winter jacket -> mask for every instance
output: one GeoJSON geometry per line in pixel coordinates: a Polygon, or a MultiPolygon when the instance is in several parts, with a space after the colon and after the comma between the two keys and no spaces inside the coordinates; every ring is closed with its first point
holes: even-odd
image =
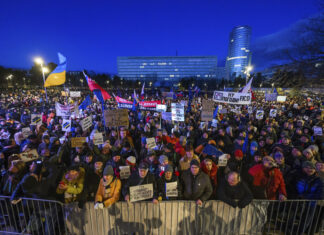
{"type": "Polygon", "coordinates": [[[216,190],[218,182],[217,183],[218,178],[217,180],[218,167],[213,161],[212,164],[212,169],[210,171],[207,169],[204,161],[202,161],[201,164],[201,170],[206,174],[209,176],[213,189],[213,196],[216,196],[216,190]]]}
{"type": "Polygon", "coordinates": [[[98,202],[103,202],[105,207],[108,207],[118,201],[120,197],[121,191],[121,182],[118,178],[114,178],[110,184],[106,186],[105,187],[105,182],[103,178],[100,181],[98,189],[96,194],[95,201],[98,202]]]}
{"type": "Polygon", "coordinates": [[[252,186],[253,190],[252,191],[254,195],[254,198],[261,199],[275,200],[278,199],[278,195],[281,194],[287,196],[285,183],[282,174],[278,168],[274,168],[268,169],[264,168],[263,164],[258,164],[250,168],[248,172],[253,178],[252,186]]]}
{"type": "Polygon", "coordinates": [[[165,173],[163,173],[161,177],[157,179],[158,190],[158,194],[159,198],[161,196],[163,200],[180,200],[182,197],[182,185],[179,180],[178,176],[174,173],[173,172],[171,180],[166,180],[165,175],[165,173]],[[166,197],[166,183],[170,183],[172,182],[177,182],[177,186],[178,196],[176,197],[166,197]]]}
{"type": "Polygon", "coordinates": [[[253,197],[252,193],[245,182],[241,181],[235,186],[233,186],[229,185],[228,181],[224,179],[220,182],[217,192],[217,198],[235,208],[236,207],[243,208],[248,205],[252,201],[253,197]]]}
{"type": "Polygon", "coordinates": [[[213,190],[209,177],[205,173],[200,170],[198,174],[195,176],[193,176],[189,168],[187,171],[183,172],[182,176],[181,177],[182,184],[184,188],[184,191],[183,195],[185,199],[190,200],[196,200],[200,199],[201,201],[205,201],[209,199],[212,194],[213,190]]]}
{"type": "Polygon", "coordinates": [[[185,156],[180,159],[179,164],[179,170],[181,171],[185,171],[189,169],[190,167],[190,161],[194,159],[198,160],[199,163],[200,161],[200,160],[198,156],[194,154],[191,160],[187,159],[187,157],[185,156]]]}

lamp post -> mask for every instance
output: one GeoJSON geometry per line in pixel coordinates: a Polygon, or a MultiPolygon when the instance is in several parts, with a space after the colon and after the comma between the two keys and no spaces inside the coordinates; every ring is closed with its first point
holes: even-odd
{"type": "Polygon", "coordinates": [[[13,75],[11,73],[10,75],[6,77],[7,82],[8,84],[8,88],[9,86],[9,81],[12,80],[13,75]]]}
{"type": "Polygon", "coordinates": [[[248,65],[245,69],[245,72],[244,72],[246,75],[246,85],[248,82],[248,80],[250,76],[250,72],[252,71],[253,67],[249,65],[249,67],[248,65]]]}
{"type": "Polygon", "coordinates": [[[42,74],[44,85],[45,93],[46,97],[46,101],[48,104],[47,88],[46,90],[45,83],[45,72],[48,72],[48,69],[47,68],[43,66],[44,62],[42,58],[38,57],[34,59],[34,61],[35,63],[40,65],[41,66],[42,74]]]}

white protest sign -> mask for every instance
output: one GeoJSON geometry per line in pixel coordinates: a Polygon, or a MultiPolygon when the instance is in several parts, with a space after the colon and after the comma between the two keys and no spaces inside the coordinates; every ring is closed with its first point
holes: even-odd
{"type": "Polygon", "coordinates": [[[42,123],[42,116],[38,114],[31,114],[31,125],[41,125],[42,123]]]}
{"type": "Polygon", "coordinates": [[[94,145],[100,145],[104,143],[103,140],[103,134],[101,133],[95,133],[93,136],[93,141],[94,145]]]}
{"type": "Polygon", "coordinates": [[[76,116],[77,115],[79,114],[79,111],[77,103],[69,105],[63,105],[57,102],[55,104],[56,111],[56,115],[59,116],[67,117],[71,115],[74,111],[76,116]]]}
{"type": "Polygon", "coordinates": [[[223,106],[222,108],[222,105],[218,105],[218,110],[222,110],[223,106]]]}
{"type": "Polygon", "coordinates": [[[167,121],[171,121],[172,120],[172,116],[171,112],[162,112],[162,119],[167,121]]]}
{"type": "Polygon", "coordinates": [[[277,96],[277,102],[285,102],[286,100],[286,96],[277,96]]]}
{"type": "Polygon", "coordinates": [[[323,135],[323,131],[321,127],[317,126],[315,126],[313,127],[314,135],[315,136],[322,136],[323,135]]]}
{"type": "Polygon", "coordinates": [[[216,102],[232,104],[243,105],[247,105],[251,103],[251,93],[246,93],[232,92],[218,91],[214,91],[213,100],[216,102]]]}
{"type": "Polygon", "coordinates": [[[81,97],[81,91],[70,91],[70,97],[81,97]]]}
{"type": "Polygon", "coordinates": [[[167,106],[162,104],[157,104],[156,107],[156,111],[161,112],[165,112],[167,110],[167,106]]]}
{"type": "Polygon", "coordinates": [[[271,117],[276,117],[277,113],[277,109],[271,109],[269,115],[271,117]]]}
{"type": "Polygon", "coordinates": [[[248,109],[248,113],[251,114],[253,113],[253,109],[252,106],[249,106],[248,109]]]}
{"type": "Polygon", "coordinates": [[[147,138],[146,141],[148,149],[152,149],[156,147],[156,145],[155,138],[147,138]]]}
{"type": "Polygon", "coordinates": [[[298,109],[298,104],[296,102],[293,106],[293,108],[298,109]]]}
{"type": "Polygon", "coordinates": [[[119,166],[120,172],[120,179],[127,179],[129,178],[131,174],[130,170],[130,166],[119,166]]]}
{"type": "Polygon", "coordinates": [[[140,201],[153,198],[153,184],[144,184],[146,185],[133,186],[129,188],[130,194],[130,202],[133,202],[140,201]]]}
{"type": "Polygon", "coordinates": [[[178,196],[177,181],[169,183],[167,183],[165,184],[166,190],[166,197],[176,197],[178,196]]]}
{"type": "Polygon", "coordinates": [[[227,156],[228,155],[224,154],[220,156],[218,160],[218,166],[226,166],[227,164],[227,156]]]}
{"type": "Polygon", "coordinates": [[[182,104],[172,103],[171,105],[172,121],[184,121],[184,106],[182,104]]]}
{"type": "Polygon", "coordinates": [[[213,119],[212,122],[211,126],[217,128],[218,120],[217,119],[213,119]]]}
{"type": "Polygon", "coordinates": [[[303,116],[304,120],[308,121],[309,117],[305,115],[304,114],[304,118],[303,116]]]}
{"type": "Polygon", "coordinates": [[[92,125],[92,116],[89,116],[85,118],[81,121],[82,130],[84,131],[91,127],[92,125]]]}
{"type": "Polygon", "coordinates": [[[62,131],[66,131],[65,132],[67,131],[70,132],[71,130],[71,120],[67,119],[63,119],[62,127],[62,131]]]}
{"type": "Polygon", "coordinates": [[[256,119],[261,120],[262,120],[264,115],[264,111],[262,110],[257,110],[256,115],[256,119]]]}
{"type": "Polygon", "coordinates": [[[25,127],[27,128],[22,128],[22,134],[24,138],[27,138],[30,134],[31,136],[32,132],[30,128],[31,127],[25,127]]]}
{"type": "Polygon", "coordinates": [[[27,162],[32,161],[38,158],[39,157],[36,149],[32,149],[32,150],[25,152],[24,152],[20,154],[19,155],[22,161],[27,162]]]}

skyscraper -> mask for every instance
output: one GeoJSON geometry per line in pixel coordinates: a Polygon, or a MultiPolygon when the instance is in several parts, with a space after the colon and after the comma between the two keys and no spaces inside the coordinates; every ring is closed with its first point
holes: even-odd
{"type": "Polygon", "coordinates": [[[251,60],[250,44],[251,30],[250,26],[236,26],[230,34],[230,39],[229,44],[228,55],[226,59],[226,67],[227,79],[231,79],[241,75],[242,77],[246,77],[245,71],[248,66],[250,66],[251,60]]]}

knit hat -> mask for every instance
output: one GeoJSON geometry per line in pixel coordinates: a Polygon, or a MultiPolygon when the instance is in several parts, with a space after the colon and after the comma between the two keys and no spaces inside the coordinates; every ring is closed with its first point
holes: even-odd
{"type": "Polygon", "coordinates": [[[194,159],[192,161],[191,159],[190,166],[190,167],[194,165],[198,167],[201,165],[199,164],[198,160],[194,159]]]}
{"type": "Polygon", "coordinates": [[[142,162],[140,163],[138,168],[141,169],[147,170],[148,169],[148,165],[144,162],[142,162]]]}
{"type": "Polygon", "coordinates": [[[162,155],[159,157],[159,161],[161,165],[162,164],[169,159],[168,158],[166,155],[162,155]]]}
{"type": "Polygon", "coordinates": [[[107,165],[104,169],[103,174],[105,176],[111,175],[114,176],[114,171],[111,165],[107,165]]]}
{"type": "Polygon", "coordinates": [[[126,159],[126,163],[130,165],[135,166],[136,164],[136,158],[134,156],[130,156],[126,159]]]}
{"type": "Polygon", "coordinates": [[[165,168],[165,172],[173,172],[173,167],[170,165],[166,165],[165,168]]]}
{"type": "Polygon", "coordinates": [[[236,151],[235,149],[234,156],[238,158],[243,158],[243,154],[242,150],[238,149],[236,151]]]}
{"type": "Polygon", "coordinates": [[[96,157],[94,162],[103,162],[103,158],[100,156],[98,156],[96,157]]]}
{"type": "Polygon", "coordinates": [[[314,163],[313,163],[309,161],[304,161],[302,164],[302,168],[310,167],[311,168],[315,169],[315,167],[314,163]]]}
{"type": "Polygon", "coordinates": [[[306,154],[307,152],[311,154],[309,155],[313,155],[313,151],[312,153],[311,149],[307,148],[303,151],[303,154],[306,154]]]}

